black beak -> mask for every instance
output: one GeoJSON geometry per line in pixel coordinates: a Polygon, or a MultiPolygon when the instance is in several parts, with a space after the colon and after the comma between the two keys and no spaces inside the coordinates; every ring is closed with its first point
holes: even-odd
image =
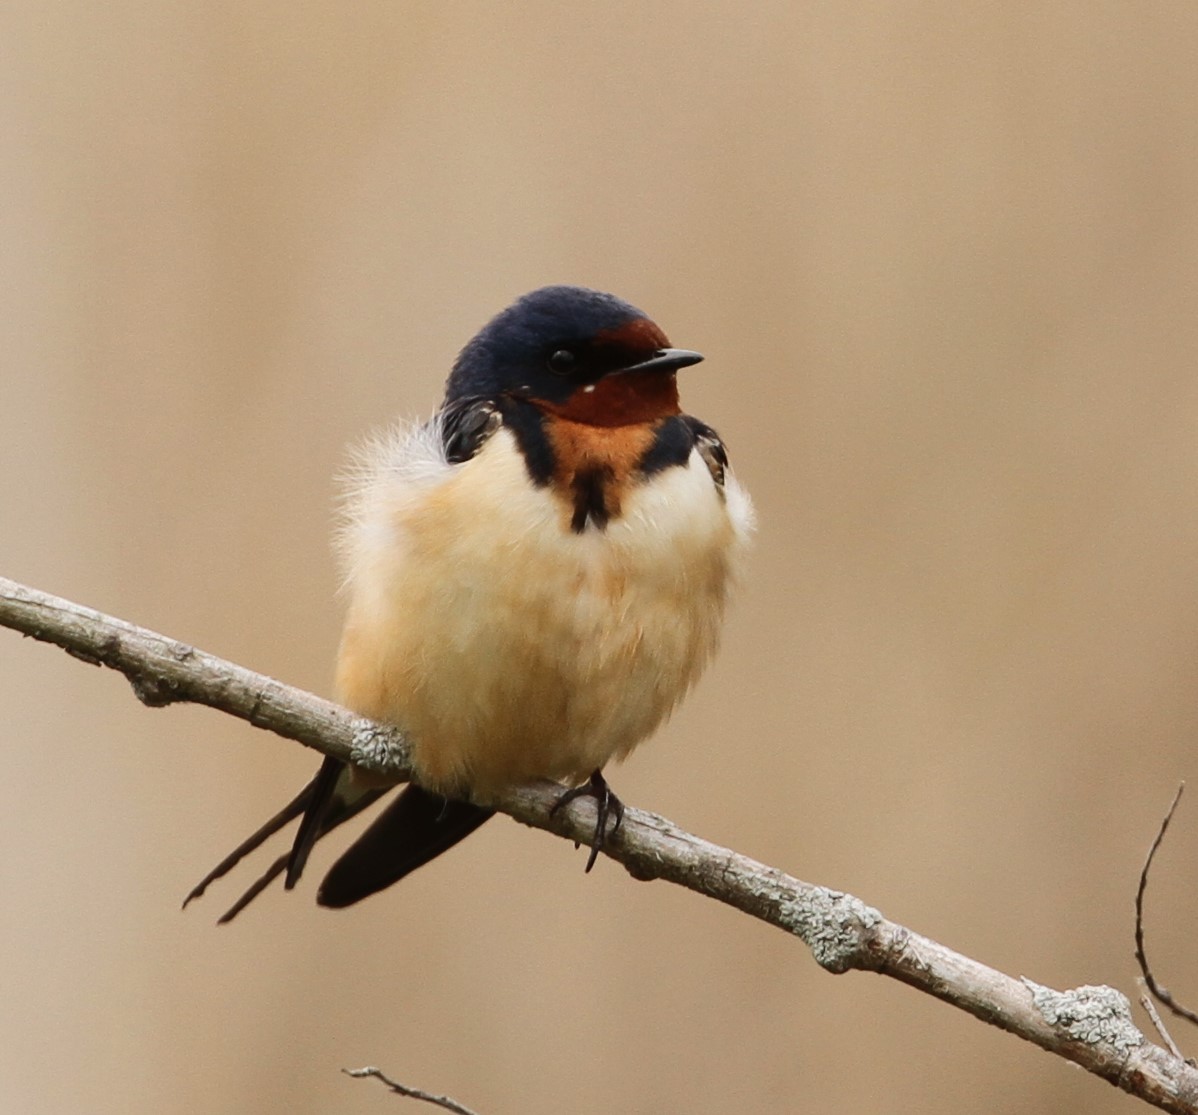
{"type": "Polygon", "coordinates": [[[622,374],[628,372],[659,371],[672,371],[699,363],[704,359],[703,355],[695,351],[673,348],[658,349],[651,357],[635,364],[617,369],[615,374],[622,374]]]}

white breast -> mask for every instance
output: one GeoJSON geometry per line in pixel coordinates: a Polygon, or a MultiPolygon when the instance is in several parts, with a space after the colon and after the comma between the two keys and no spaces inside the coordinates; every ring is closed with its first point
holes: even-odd
{"type": "Polygon", "coordinates": [[[350,502],[350,522],[340,538],[351,602],[338,667],[338,697],[361,713],[396,724],[410,733],[418,777],[429,788],[484,798],[491,789],[538,777],[579,781],[614,758],[622,758],[669,714],[714,653],[728,591],[753,522],[750,502],[731,476],[721,491],[698,454],[634,487],[607,528],[573,533],[552,490],[532,486],[511,432],[499,430],[473,459],[457,466],[444,463],[435,431],[403,433],[371,449],[350,502]]]}

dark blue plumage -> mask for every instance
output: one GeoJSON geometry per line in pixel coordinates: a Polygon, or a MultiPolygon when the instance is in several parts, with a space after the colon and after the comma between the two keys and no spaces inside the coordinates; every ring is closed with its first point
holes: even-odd
{"type": "Polygon", "coordinates": [[[514,391],[556,401],[565,398],[577,384],[571,377],[551,370],[548,363],[557,351],[575,352],[581,365],[583,354],[601,334],[612,334],[633,322],[646,319],[643,312],[614,295],[580,287],[555,284],[530,292],[494,317],[460,352],[446,384],[446,402],[465,397],[492,397],[514,391]]]}
{"type": "Polygon", "coordinates": [[[581,286],[544,286],[519,299],[488,322],[460,354],[446,384],[446,405],[459,399],[529,399],[560,406],[582,388],[592,387],[605,377],[627,371],[670,372],[700,362],[702,356],[684,349],[672,349],[664,333],[638,309],[620,298],[581,286]]]}

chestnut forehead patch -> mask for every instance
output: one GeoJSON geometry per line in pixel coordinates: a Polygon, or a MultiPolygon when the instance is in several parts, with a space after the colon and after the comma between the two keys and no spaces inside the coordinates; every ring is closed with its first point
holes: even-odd
{"type": "Polygon", "coordinates": [[[656,323],[646,318],[636,318],[616,328],[598,332],[595,337],[595,346],[605,348],[615,348],[635,353],[652,353],[659,349],[669,347],[669,342],[665,334],[656,323]]]}

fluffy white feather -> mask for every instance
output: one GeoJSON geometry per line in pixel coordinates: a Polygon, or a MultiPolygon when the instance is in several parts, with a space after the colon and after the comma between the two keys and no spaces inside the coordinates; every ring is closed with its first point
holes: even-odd
{"type": "Polygon", "coordinates": [[[346,573],[349,610],[336,679],[340,699],[363,714],[397,724],[410,734],[419,781],[432,789],[484,800],[492,789],[538,777],[579,781],[614,758],[622,758],[669,714],[714,654],[728,593],[752,526],[752,504],[730,474],[721,491],[696,450],[684,466],[668,468],[629,490],[622,513],[602,530],[570,531],[569,510],[552,488],[531,485],[513,434],[501,428],[469,462],[451,465],[445,459],[436,423],[399,427],[369,442],[355,458],[338,546],[346,573]]]}

